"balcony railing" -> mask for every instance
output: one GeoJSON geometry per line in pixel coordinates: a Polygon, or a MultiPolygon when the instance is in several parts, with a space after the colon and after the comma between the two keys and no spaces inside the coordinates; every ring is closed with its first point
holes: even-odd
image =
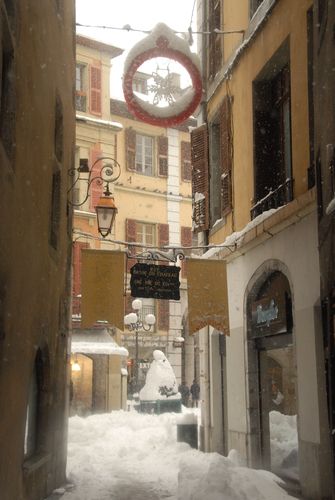
{"type": "Polygon", "coordinates": [[[76,91],[75,101],[76,105],[76,110],[79,111],[86,112],[86,93],[76,91]]]}
{"type": "Polygon", "coordinates": [[[277,208],[284,205],[292,200],[293,194],[293,178],[288,178],[284,183],[280,185],[274,190],[270,192],[263,198],[256,203],[251,209],[251,219],[253,219],[262,213],[268,210],[277,208]]]}

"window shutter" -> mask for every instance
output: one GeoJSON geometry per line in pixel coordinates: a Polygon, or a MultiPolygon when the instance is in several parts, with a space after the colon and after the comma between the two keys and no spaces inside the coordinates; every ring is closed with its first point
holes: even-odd
{"type": "Polygon", "coordinates": [[[185,181],[191,181],[192,176],[191,171],[191,146],[189,142],[183,141],[181,143],[181,164],[182,180],[185,181]]]}
{"type": "Polygon", "coordinates": [[[168,176],[168,138],[165,136],[159,136],[158,139],[158,158],[159,176],[166,177],[168,176]]]}
{"type": "Polygon", "coordinates": [[[192,216],[193,222],[193,231],[196,233],[209,229],[209,187],[208,164],[208,139],[207,124],[205,124],[191,132],[191,152],[192,174],[192,206],[193,212],[192,216]]]}
{"type": "Polygon", "coordinates": [[[167,300],[157,300],[158,310],[158,329],[167,331],[169,328],[169,301],[167,300]]]}
{"type": "MultiPolygon", "coordinates": [[[[192,244],[192,229],[189,227],[181,227],[181,243],[182,247],[190,247],[192,244]]],[[[181,263],[181,276],[182,278],[186,278],[186,268],[185,264],[186,264],[184,260],[182,260],[181,263]]],[[[185,254],[189,253],[189,251],[184,251],[185,254]]]]}
{"type": "Polygon", "coordinates": [[[136,143],[136,133],[134,129],[132,128],[127,128],[125,131],[125,135],[126,157],[126,166],[127,170],[134,171],[135,171],[135,165],[136,143]]]}
{"type": "Polygon", "coordinates": [[[94,65],[90,66],[90,109],[91,113],[101,115],[101,64],[93,66],[94,65]]]}
{"type": "Polygon", "coordinates": [[[231,120],[231,111],[229,97],[226,96],[222,104],[220,111],[220,139],[221,171],[221,215],[224,216],[231,212],[232,208],[232,149],[231,126],[230,128],[231,120]]]}
{"type": "MultiPolygon", "coordinates": [[[[90,159],[92,168],[91,179],[95,177],[100,176],[100,173],[102,165],[101,161],[97,161],[98,158],[102,156],[102,152],[99,145],[100,144],[96,144],[90,152],[90,159]]],[[[103,189],[103,185],[96,180],[91,183],[90,188],[90,209],[95,212],[95,208],[99,201],[99,199],[102,195],[103,189]]]]}
{"type": "Polygon", "coordinates": [[[132,302],[134,299],[134,297],[133,297],[129,295],[125,296],[125,314],[129,314],[129,313],[133,312],[132,306],[132,302]]]}
{"type": "MultiPolygon", "coordinates": [[[[136,221],[132,219],[126,219],[126,241],[130,243],[132,242],[136,242],[136,221]]],[[[130,272],[130,268],[136,263],[136,259],[132,258],[127,258],[127,272],[130,272]]],[[[129,251],[131,255],[136,255],[136,248],[132,246],[129,250],[129,251]]]]}
{"type": "Polygon", "coordinates": [[[159,247],[168,246],[169,244],[169,225],[167,224],[158,224],[158,245],[159,247]]]}

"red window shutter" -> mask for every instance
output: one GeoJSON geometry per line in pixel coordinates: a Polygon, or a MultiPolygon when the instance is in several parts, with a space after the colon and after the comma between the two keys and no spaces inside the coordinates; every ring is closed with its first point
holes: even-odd
{"type": "Polygon", "coordinates": [[[196,233],[209,229],[209,177],[208,172],[209,168],[208,155],[208,139],[207,124],[205,124],[191,132],[191,152],[192,174],[192,206],[193,212],[192,216],[193,222],[193,231],[196,233]]]}
{"type": "Polygon", "coordinates": [[[169,225],[167,224],[158,224],[158,246],[161,247],[168,246],[169,244],[169,225]]]}
{"type": "MultiPolygon", "coordinates": [[[[181,227],[181,243],[182,247],[191,247],[192,245],[192,229],[189,227],[181,227]]],[[[185,264],[186,264],[184,260],[182,260],[181,263],[181,276],[182,278],[186,278],[186,268],[185,264]]],[[[184,253],[186,254],[190,252],[186,250],[184,253]]]]}
{"type": "MultiPolygon", "coordinates": [[[[97,143],[92,150],[91,148],[90,154],[91,168],[92,168],[91,179],[95,177],[100,176],[100,173],[102,165],[101,161],[97,161],[99,157],[103,156],[100,147],[97,143]]],[[[91,183],[90,190],[90,207],[91,211],[95,211],[95,208],[99,201],[100,196],[102,196],[103,190],[103,186],[97,179],[91,183]]]]}
{"type": "Polygon", "coordinates": [[[132,128],[127,128],[125,131],[125,136],[126,158],[126,166],[127,170],[134,171],[135,171],[135,166],[136,144],[136,133],[134,129],[132,128]]]}
{"type": "Polygon", "coordinates": [[[167,331],[169,328],[169,301],[167,300],[157,300],[158,310],[158,329],[167,331]]]}
{"type": "Polygon", "coordinates": [[[101,64],[93,66],[94,65],[90,66],[90,113],[101,115],[101,96],[102,92],[101,69],[101,64]]]}
{"type": "Polygon", "coordinates": [[[185,181],[191,181],[192,177],[191,168],[191,145],[189,142],[183,141],[181,143],[181,166],[182,180],[185,181]]]}
{"type": "Polygon", "coordinates": [[[158,160],[159,172],[159,176],[166,177],[167,177],[168,173],[168,138],[165,136],[162,136],[158,137],[158,160]]]}
{"type": "MultiPolygon", "coordinates": [[[[130,243],[132,242],[136,242],[136,221],[132,219],[126,219],[126,241],[130,243]]],[[[132,258],[127,258],[127,272],[130,272],[130,268],[136,263],[136,259],[132,258]]],[[[136,255],[136,247],[132,247],[128,250],[130,251],[131,255],[136,255]]]]}
{"type": "Polygon", "coordinates": [[[221,215],[224,216],[231,212],[232,208],[232,149],[231,126],[231,110],[229,97],[227,95],[223,101],[220,111],[220,133],[221,177],[221,215]]]}
{"type": "Polygon", "coordinates": [[[79,314],[81,309],[80,310],[81,298],[77,296],[81,294],[81,265],[82,261],[81,256],[81,252],[83,248],[88,248],[89,244],[85,242],[78,242],[78,241],[73,244],[73,253],[72,257],[73,267],[72,292],[73,298],[72,308],[73,310],[73,314],[79,314]]]}

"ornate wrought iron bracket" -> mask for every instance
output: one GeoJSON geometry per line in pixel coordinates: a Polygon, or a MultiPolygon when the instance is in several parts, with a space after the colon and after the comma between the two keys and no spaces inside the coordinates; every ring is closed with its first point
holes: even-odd
{"type": "Polygon", "coordinates": [[[156,249],[148,250],[148,249],[143,252],[135,254],[136,255],[132,254],[131,250],[133,248],[130,244],[127,253],[127,257],[130,258],[135,259],[139,262],[148,261],[171,262],[176,263],[180,260],[184,260],[185,256],[183,252],[180,248],[173,248],[166,251],[156,249]]]}

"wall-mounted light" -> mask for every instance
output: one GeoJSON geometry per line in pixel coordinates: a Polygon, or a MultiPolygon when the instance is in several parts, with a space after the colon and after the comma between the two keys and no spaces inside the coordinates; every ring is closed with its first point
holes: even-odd
{"type": "Polygon", "coordinates": [[[78,202],[71,200],[68,201],[72,206],[77,207],[84,205],[90,195],[90,189],[93,184],[104,187],[103,196],[101,196],[98,203],[95,207],[97,216],[98,229],[100,234],[104,238],[111,233],[117,210],[110,188],[110,184],[115,182],[120,176],[121,170],[119,163],[114,159],[110,157],[99,157],[89,169],[88,159],[80,159],[79,167],[70,169],[68,174],[75,179],[67,193],[72,194],[79,181],[84,181],[87,185],[85,191],[84,199],[78,202]],[[102,166],[99,171],[95,172],[94,167],[101,160],[102,166]]]}
{"type": "Polygon", "coordinates": [[[75,357],[75,358],[71,363],[71,371],[76,372],[82,371],[81,370],[81,368],[79,363],[78,362],[77,357],[75,357]]]}

